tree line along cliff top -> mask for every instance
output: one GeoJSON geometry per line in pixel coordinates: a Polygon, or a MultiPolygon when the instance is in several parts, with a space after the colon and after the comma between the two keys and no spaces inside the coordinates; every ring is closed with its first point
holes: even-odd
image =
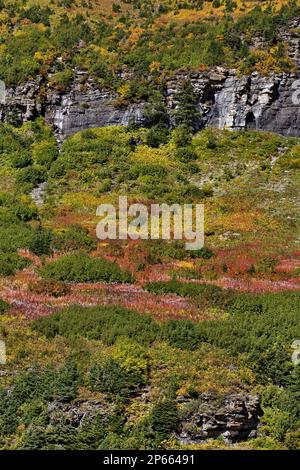
{"type": "Polygon", "coordinates": [[[288,56],[288,46],[279,31],[284,27],[294,35],[298,36],[298,28],[291,28],[291,21],[299,15],[299,6],[296,0],[271,2],[222,0],[204,1],[145,1],[131,0],[115,1],[57,0],[50,2],[37,1],[0,1],[0,76],[7,86],[15,86],[40,76],[46,79],[47,84],[64,90],[72,80],[74,67],[81,68],[96,79],[99,87],[112,87],[128,99],[141,98],[150,91],[148,84],[178,70],[196,71],[205,70],[218,65],[237,69],[240,74],[247,74],[256,69],[263,74],[274,72],[294,70],[295,66],[288,56]],[[123,81],[126,73],[132,80],[123,81]]]}

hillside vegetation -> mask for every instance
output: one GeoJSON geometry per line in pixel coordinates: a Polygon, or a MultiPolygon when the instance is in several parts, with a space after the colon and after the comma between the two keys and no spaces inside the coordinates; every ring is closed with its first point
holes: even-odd
{"type": "Polygon", "coordinates": [[[119,91],[118,106],[142,100],[146,101],[144,126],[93,128],[79,132],[58,145],[53,132],[42,117],[18,125],[0,123],[0,332],[1,348],[0,385],[0,450],[100,449],[256,449],[300,450],[300,366],[293,358],[299,358],[300,316],[300,140],[267,132],[208,129],[198,130],[195,124],[198,115],[197,98],[189,80],[183,81],[175,95],[177,105],[172,111],[172,127],[167,117],[165,79],[178,71],[204,71],[216,65],[236,68],[239,75],[257,70],[261,74],[295,70],[279,31],[300,13],[297,1],[245,1],[101,0],[0,1],[0,76],[8,87],[23,86],[27,80],[39,80],[39,100],[49,88],[62,92],[69,89],[76,68],[86,70],[81,86],[92,76],[99,88],[119,91]],[[100,240],[96,238],[97,208],[102,203],[118,204],[119,196],[126,195],[129,203],[205,204],[205,247],[195,251],[186,251],[184,240],[100,240]],[[182,439],[182,430],[198,437],[200,425],[190,419],[212,396],[217,416],[222,403],[242,397],[258,398],[253,432],[227,440],[222,429],[209,439],[182,439]],[[7,357],[3,359],[4,343],[7,357]]]}
{"type": "Polygon", "coordinates": [[[66,140],[59,153],[50,129],[39,119],[20,128],[1,124],[1,239],[0,244],[1,272],[1,337],[5,340],[8,358],[1,377],[1,396],[0,438],[3,449],[106,449],[181,448],[175,437],[188,412],[180,403],[180,397],[197,402],[202,393],[211,391],[220,397],[232,393],[255,393],[260,397],[263,414],[258,438],[230,445],[217,439],[193,446],[197,448],[299,449],[299,366],[295,367],[291,360],[293,341],[299,338],[300,261],[299,250],[299,139],[252,131],[234,132],[207,129],[194,134],[184,123],[172,130],[152,127],[140,129],[106,128],[84,131],[66,140]],[[187,252],[181,241],[113,241],[104,243],[96,239],[96,207],[102,202],[114,202],[124,193],[132,201],[148,202],[155,201],[205,203],[206,216],[206,246],[196,252],[187,252]],[[43,204],[36,207],[30,196],[31,189],[46,179],[48,185],[43,204]],[[73,415],[83,409],[88,417],[80,426],[73,415]]]}
{"type": "Polygon", "coordinates": [[[221,65],[237,68],[241,74],[256,70],[266,74],[272,71],[293,70],[293,65],[287,55],[287,46],[278,33],[280,27],[287,26],[289,21],[299,14],[299,8],[296,0],[271,2],[267,1],[237,1],[227,0],[203,1],[199,0],[182,2],[176,1],[135,0],[117,1],[54,0],[50,3],[42,1],[22,1],[0,2],[0,76],[8,86],[22,84],[38,75],[52,86],[64,90],[72,80],[74,67],[87,70],[89,76],[93,76],[99,85],[109,87],[119,91],[123,101],[137,100],[151,95],[155,86],[167,75],[179,69],[204,70],[211,66],[221,65]],[[133,74],[129,81],[121,77],[125,70],[133,74]]]}

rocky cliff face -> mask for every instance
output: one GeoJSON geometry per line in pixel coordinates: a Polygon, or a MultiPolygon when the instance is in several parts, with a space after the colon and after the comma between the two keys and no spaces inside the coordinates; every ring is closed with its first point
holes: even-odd
{"type": "MultiPolygon", "coordinates": [[[[287,74],[283,73],[266,77],[260,75],[256,72],[249,76],[243,77],[238,77],[234,70],[226,70],[219,68],[207,74],[192,76],[191,80],[196,90],[199,94],[199,110],[202,117],[199,123],[199,128],[206,127],[226,128],[232,130],[253,129],[273,131],[288,136],[300,136],[300,93],[296,92],[300,89],[300,82],[296,74],[287,74]]],[[[172,97],[176,91],[176,85],[174,81],[169,91],[172,103],[172,97]]]]}
{"type": "MultiPolygon", "coordinates": [[[[287,73],[273,74],[267,77],[254,73],[245,77],[238,76],[234,70],[228,70],[218,67],[206,73],[180,73],[167,81],[167,105],[171,121],[172,111],[176,105],[175,96],[182,80],[190,79],[199,97],[198,106],[200,113],[198,125],[199,129],[209,126],[237,130],[249,128],[276,132],[288,136],[300,136],[300,73],[287,73]]],[[[100,90],[91,78],[87,77],[84,71],[74,69],[74,79],[68,90],[58,92],[40,77],[22,86],[7,90],[5,104],[0,98],[0,120],[18,125],[25,121],[34,119],[38,116],[44,116],[55,132],[59,141],[79,131],[89,128],[113,125],[127,125],[131,122],[143,123],[144,102],[121,107],[117,105],[119,96],[108,90],[100,90]]],[[[277,34],[286,45],[289,58],[294,62],[298,71],[300,66],[300,18],[296,18],[279,30],[277,34]]],[[[253,38],[252,47],[264,48],[263,38],[253,38]]]]}
{"type": "Polygon", "coordinates": [[[231,394],[226,396],[220,397],[208,393],[201,395],[197,401],[193,400],[183,400],[184,403],[182,412],[181,427],[177,437],[182,444],[193,444],[200,443],[208,439],[215,439],[221,437],[228,443],[246,440],[252,437],[256,437],[259,419],[261,412],[259,404],[259,400],[257,396],[249,395],[231,394]]]}
{"type": "MultiPolygon", "coordinates": [[[[167,103],[170,116],[176,104],[175,96],[182,80],[189,78],[198,94],[199,98],[198,106],[200,113],[200,118],[198,124],[199,129],[209,126],[237,130],[250,128],[271,131],[290,136],[300,136],[300,75],[283,73],[266,77],[255,73],[246,77],[238,77],[234,70],[226,70],[219,67],[207,73],[188,74],[178,74],[167,82],[167,103]]],[[[0,117],[2,121],[20,124],[24,121],[34,119],[38,116],[44,116],[46,120],[53,128],[60,141],[77,132],[89,128],[116,125],[127,125],[131,122],[143,123],[144,102],[121,107],[117,106],[117,95],[107,90],[99,90],[90,77],[82,84],[83,71],[76,71],[74,81],[67,92],[59,92],[49,86],[45,93],[41,93],[41,89],[45,86],[40,79],[29,82],[24,86],[7,90],[6,100],[5,104],[0,105],[0,117]]]]}
{"type": "Polygon", "coordinates": [[[119,107],[117,104],[117,95],[107,90],[99,90],[91,78],[89,78],[82,83],[84,72],[78,70],[75,74],[75,79],[70,89],[67,93],[57,93],[50,89],[48,90],[45,109],[45,116],[46,120],[54,129],[58,136],[61,140],[79,131],[90,128],[114,125],[122,125],[126,126],[132,121],[138,124],[142,122],[143,110],[143,104],[137,105],[133,104],[126,107],[119,107]]]}

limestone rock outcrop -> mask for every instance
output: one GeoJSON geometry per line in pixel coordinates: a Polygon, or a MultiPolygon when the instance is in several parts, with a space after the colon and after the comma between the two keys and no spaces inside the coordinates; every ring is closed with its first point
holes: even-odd
{"type": "Polygon", "coordinates": [[[196,400],[181,400],[184,402],[182,412],[181,425],[177,437],[180,442],[186,444],[201,443],[209,439],[214,439],[222,437],[226,442],[234,442],[243,441],[257,436],[257,430],[259,421],[259,417],[262,413],[260,407],[259,398],[254,395],[231,394],[220,397],[209,393],[204,393],[196,400]]]}
{"type": "MultiPolygon", "coordinates": [[[[219,67],[205,73],[178,74],[167,81],[167,106],[171,123],[173,110],[176,106],[176,93],[182,80],[190,79],[198,95],[199,122],[197,123],[199,129],[207,127],[225,128],[233,130],[254,129],[271,131],[290,136],[300,136],[300,75],[284,73],[262,76],[255,72],[249,76],[239,78],[234,70],[227,70],[219,67]]],[[[63,140],[73,134],[84,129],[114,125],[127,125],[131,122],[142,124],[145,103],[135,103],[124,106],[118,105],[118,95],[108,90],[100,90],[89,77],[82,86],[82,71],[75,71],[75,78],[68,90],[60,92],[50,87],[42,94],[41,89],[45,86],[40,78],[13,89],[8,89],[5,103],[0,105],[0,120],[18,125],[25,121],[34,119],[39,116],[44,116],[47,122],[52,126],[59,141],[63,140]]]]}

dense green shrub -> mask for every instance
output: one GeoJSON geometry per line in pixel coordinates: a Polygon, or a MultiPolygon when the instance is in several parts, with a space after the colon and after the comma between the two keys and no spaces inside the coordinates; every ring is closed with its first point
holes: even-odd
{"type": "Polygon", "coordinates": [[[16,176],[17,182],[21,184],[29,183],[33,186],[32,187],[37,185],[45,180],[45,175],[43,170],[39,167],[32,166],[28,166],[25,168],[20,169],[16,176]]]}
{"type": "Polygon", "coordinates": [[[78,439],[78,432],[76,428],[70,424],[66,424],[60,416],[60,421],[53,426],[48,426],[49,417],[47,417],[45,424],[36,424],[33,422],[25,431],[22,442],[19,443],[18,450],[72,450],[81,449],[79,440],[78,439]]]}
{"type": "MultiPolygon", "coordinates": [[[[0,252],[4,252],[8,253],[11,252],[15,252],[20,249],[28,248],[31,240],[32,234],[32,228],[27,224],[16,221],[11,219],[5,221],[2,225],[1,229],[0,246],[0,252]]],[[[3,221],[0,216],[1,223],[3,221]]]]}
{"type": "Polygon", "coordinates": [[[70,401],[76,396],[79,380],[79,376],[76,364],[72,361],[70,361],[57,370],[50,368],[39,370],[34,370],[22,375],[16,383],[13,391],[16,402],[25,401],[29,399],[38,398],[44,400],[49,400],[70,401]]]}
{"type": "Polygon", "coordinates": [[[28,248],[32,235],[32,228],[26,224],[22,223],[6,223],[1,226],[0,248],[0,252],[4,252],[7,253],[12,252],[16,252],[20,248],[28,248]]]}
{"type": "Polygon", "coordinates": [[[151,420],[152,428],[159,440],[163,440],[168,438],[172,431],[176,431],[179,423],[178,413],[175,401],[167,399],[156,404],[153,409],[151,415],[151,420]]]}
{"type": "Polygon", "coordinates": [[[33,369],[18,376],[10,393],[3,389],[0,389],[0,404],[2,412],[0,418],[0,435],[4,434],[9,435],[16,431],[21,414],[21,410],[25,403],[29,403],[35,400],[44,401],[51,401],[58,400],[62,402],[68,402],[76,397],[78,386],[80,382],[80,377],[78,373],[76,364],[70,360],[57,370],[53,368],[37,369],[33,369]]]}
{"type": "Polygon", "coordinates": [[[257,296],[246,294],[241,294],[235,298],[232,304],[230,309],[231,313],[239,315],[260,314],[264,313],[265,307],[262,296],[257,296]]]}
{"type": "Polygon", "coordinates": [[[157,91],[152,94],[149,99],[145,107],[144,115],[145,125],[148,127],[155,127],[161,129],[163,129],[167,127],[169,123],[165,97],[161,92],[157,91]]]}
{"type": "Polygon", "coordinates": [[[61,335],[72,338],[82,336],[92,340],[101,340],[107,344],[113,344],[119,336],[126,336],[142,344],[148,344],[154,341],[159,332],[159,327],[150,316],[141,315],[135,312],[125,309],[121,307],[113,306],[86,308],[78,307],[74,306],[60,313],[51,315],[50,317],[40,318],[33,322],[33,327],[42,334],[48,337],[52,337],[56,335],[61,335]]]}
{"type": "Polygon", "coordinates": [[[189,257],[192,258],[196,258],[209,259],[213,257],[214,255],[213,251],[206,247],[204,247],[198,250],[193,250],[190,252],[189,253],[189,257]]]}
{"type": "Polygon", "coordinates": [[[294,339],[300,337],[299,315],[300,305],[300,295],[296,292],[283,292],[256,296],[248,294],[233,296],[227,310],[232,313],[228,319],[216,321],[205,321],[198,324],[197,329],[201,336],[201,340],[209,342],[228,351],[232,355],[243,354],[251,366],[258,374],[258,380],[264,383],[269,380],[279,385],[283,385],[292,368],[289,350],[294,339]]]}
{"type": "Polygon", "coordinates": [[[167,282],[160,281],[146,284],[145,289],[153,293],[161,295],[168,294],[176,294],[185,297],[189,297],[197,302],[198,305],[202,307],[209,307],[207,306],[226,308],[232,303],[232,299],[235,298],[233,291],[225,290],[217,286],[205,284],[200,284],[189,282],[181,282],[174,279],[167,282]]]}
{"type": "Polygon", "coordinates": [[[189,349],[191,350],[196,349],[199,344],[200,336],[194,323],[190,321],[178,321],[172,320],[167,322],[162,325],[162,337],[168,340],[169,343],[174,346],[181,349],[189,349]]]}
{"type": "Polygon", "coordinates": [[[30,261],[26,259],[21,257],[15,253],[1,253],[0,251],[0,275],[3,276],[7,276],[14,275],[18,270],[22,270],[30,264],[30,261]]]}
{"type": "Polygon", "coordinates": [[[35,206],[31,206],[24,204],[17,204],[13,209],[14,212],[18,219],[23,222],[27,222],[32,220],[36,220],[39,218],[37,209],[35,206]]]}
{"type": "Polygon", "coordinates": [[[18,152],[11,154],[10,159],[11,159],[11,163],[14,168],[25,168],[31,165],[32,163],[32,157],[28,151],[24,151],[22,152],[18,152]]]}
{"type": "Polygon", "coordinates": [[[91,251],[96,248],[96,243],[89,234],[88,230],[83,227],[79,225],[74,225],[69,228],[59,233],[54,235],[52,242],[53,249],[66,252],[69,251],[84,249],[84,250],[91,251]]]}
{"type": "Polygon", "coordinates": [[[1,299],[0,300],[0,314],[2,314],[6,312],[9,308],[9,304],[1,299]]]}
{"type": "Polygon", "coordinates": [[[31,252],[39,256],[44,255],[50,255],[52,251],[51,246],[52,234],[50,230],[43,228],[40,224],[33,232],[31,240],[29,244],[29,248],[31,252]]]}
{"type": "MultiPolygon", "coordinates": [[[[250,193],[243,185],[249,168],[252,177],[276,181],[283,170],[287,179],[293,173],[288,194],[293,194],[300,162],[297,140],[254,131],[234,132],[209,129],[193,134],[203,124],[201,114],[214,99],[215,88],[207,83],[201,91],[202,103],[189,80],[185,81],[174,96],[168,96],[164,79],[178,76],[177,70],[194,81],[193,72],[220,64],[246,74],[256,70],[265,73],[291,70],[293,64],[287,60],[287,50],[277,29],[299,15],[299,6],[292,0],[282,7],[241,5],[231,0],[210,2],[203,12],[225,5],[212,15],[204,16],[194,12],[203,7],[204,1],[166,2],[128,0],[131,14],[113,4],[113,15],[100,18],[101,12],[87,1],[57,0],[44,7],[28,2],[4,2],[0,0],[1,18],[0,74],[7,87],[25,83],[29,79],[38,80],[39,90],[34,97],[43,112],[47,90],[52,87],[63,93],[73,80],[73,69],[83,70],[78,86],[83,93],[90,87],[90,75],[99,87],[116,92],[116,105],[128,107],[133,102],[146,101],[144,129],[133,123],[127,128],[116,127],[87,130],[64,141],[60,153],[52,132],[41,119],[21,125],[20,108],[11,106],[6,118],[18,127],[0,123],[0,162],[3,174],[0,198],[0,275],[10,275],[30,262],[17,254],[19,249],[29,248],[40,257],[54,252],[91,251],[97,246],[88,231],[79,226],[63,228],[64,216],[90,223],[96,196],[113,203],[119,194],[125,193],[135,201],[178,203],[197,202],[216,193],[226,181],[248,198],[250,193]],[[24,196],[38,184],[47,180],[49,189],[46,204],[37,208],[24,196]],[[213,171],[211,187],[202,187],[201,181],[213,171]],[[253,48],[253,37],[265,40],[263,47],[253,48]],[[53,228],[54,233],[40,227],[34,229],[38,220],[53,228]],[[273,168],[270,164],[274,155],[279,157],[273,168]],[[174,109],[171,118],[167,103],[174,109]]],[[[291,362],[292,342],[299,337],[300,293],[257,295],[239,294],[216,287],[174,280],[168,282],[147,284],[147,290],[161,295],[176,294],[185,297],[200,309],[207,308],[213,321],[190,322],[169,320],[159,323],[147,316],[119,307],[72,308],[34,321],[26,330],[13,318],[3,319],[1,328],[12,348],[0,392],[0,447],[30,449],[154,449],[174,445],[172,433],[178,431],[178,415],[175,398],[184,389],[192,401],[206,385],[237,390],[263,390],[262,405],[264,411],[259,432],[262,437],[246,444],[252,446],[300,449],[299,367],[291,362]],[[68,352],[80,359],[81,375],[72,361],[57,367],[47,366],[68,352]]],[[[29,285],[29,292],[57,297],[70,293],[71,287],[63,280],[95,282],[131,282],[133,276],[122,271],[116,264],[81,253],[73,253],[49,263],[40,270],[44,278],[29,285]]],[[[207,248],[187,253],[183,241],[142,242],[137,261],[144,270],[148,263],[173,262],[172,276],[200,277],[205,262],[195,262],[195,269],[178,268],[174,260],[197,259],[208,260],[215,254],[207,248]]],[[[253,265],[246,275],[275,276],[275,260],[266,258],[253,265]]],[[[221,212],[213,222],[212,242],[218,245],[219,223],[231,204],[225,195],[225,207],[214,200],[221,212]]],[[[275,227],[267,219],[258,217],[265,235],[275,227]]],[[[5,313],[10,306],[0,300],[0,313],[5,313]]],[[[243,242],[254,235],[241,231],[243,242]]],[[[225,261],[223,271],[231,273],[225,261]]],[[[295,29],[290,33],[295,37],[300,33],[295,29]]]]}
{"type": "Polygon", "coordinates": [[[116,282],[127,283],[133,282],[133,277],[129,272],[121,270],[117,264],[101,258],[92,258],[83,252],[65,255],[57,260],[49,263],[40,270],[40,273],[43,277],[60,281],[89,282],[107,282],[112,283],[116,282]]]}
{"type": "Polygon", "coordinates": [[[91,368],[89,378],[89,385],[93,391],[98,391],[108,393],[115,399],[119,396],[123,397],[127,397],[137,392],[138,388],[144,385],[143,376],[137,373],[130,373],[123,369],[118,363],[118,362],[112,359],[108,359],[104,364],[96,364],[91,368]]]}
{"type": "Polygon", "coordinates": [[[31,147],[32,157],[36,165],[42,166],[47,170],[50,168],[52,163],[57,159],[58,155],[58,150],[57,143],[53,136],[49,136],[46,140],[39,141],[34,143],[31,147]]]}
{"type": "Polygon", "coordinates": [[[177,93],[176,92],[175,98],[178,104],[173,114],[174,119],[176,125],[186,126],[191,129],[197,129],[199,125],[200,112],[197,109],[198,97],[190,81],[183,81],[177,93]]]}
{"type": "Polygon", "coordinates": [[[187,146],[189,147],[178,147],[176,150],[176,151],[175,155],[178,160],[184,163],[188,163],[193,161],[197,159],[197,155],[194,150],[192,146],[187,146]]]}
{"type": "Polygon", "coordinates": [[[35,78],[40,66],[40,64],[35,55],[36,51],[45,52],[51,46],[46,31],[41,30],[37,25],[28,25],[18,29],[18,34],[11,34],[6,39],[6,53],[0,55],[0,75],[7,85],[16,85],[24,83],[29,78],[35,78]]]}
{"type": "MultiPolygon", "coordinates": [[[[172,240],[167,242],[161,240],[157,240],[154,242],[148,242],[147,247],[149,251],[149,256],[158,262],[160,262],[165,259],[175,260],[173,259],[182,260],[189,258],[196,258],[209,259],[213,256],[213,252],[209,248],[205,247],[198,250],[193,250],[187,251],[186,249],[185,242],[180,240],[172,240]]],[[[184,189],[187,191],[187,188],[184,189]]]]}

